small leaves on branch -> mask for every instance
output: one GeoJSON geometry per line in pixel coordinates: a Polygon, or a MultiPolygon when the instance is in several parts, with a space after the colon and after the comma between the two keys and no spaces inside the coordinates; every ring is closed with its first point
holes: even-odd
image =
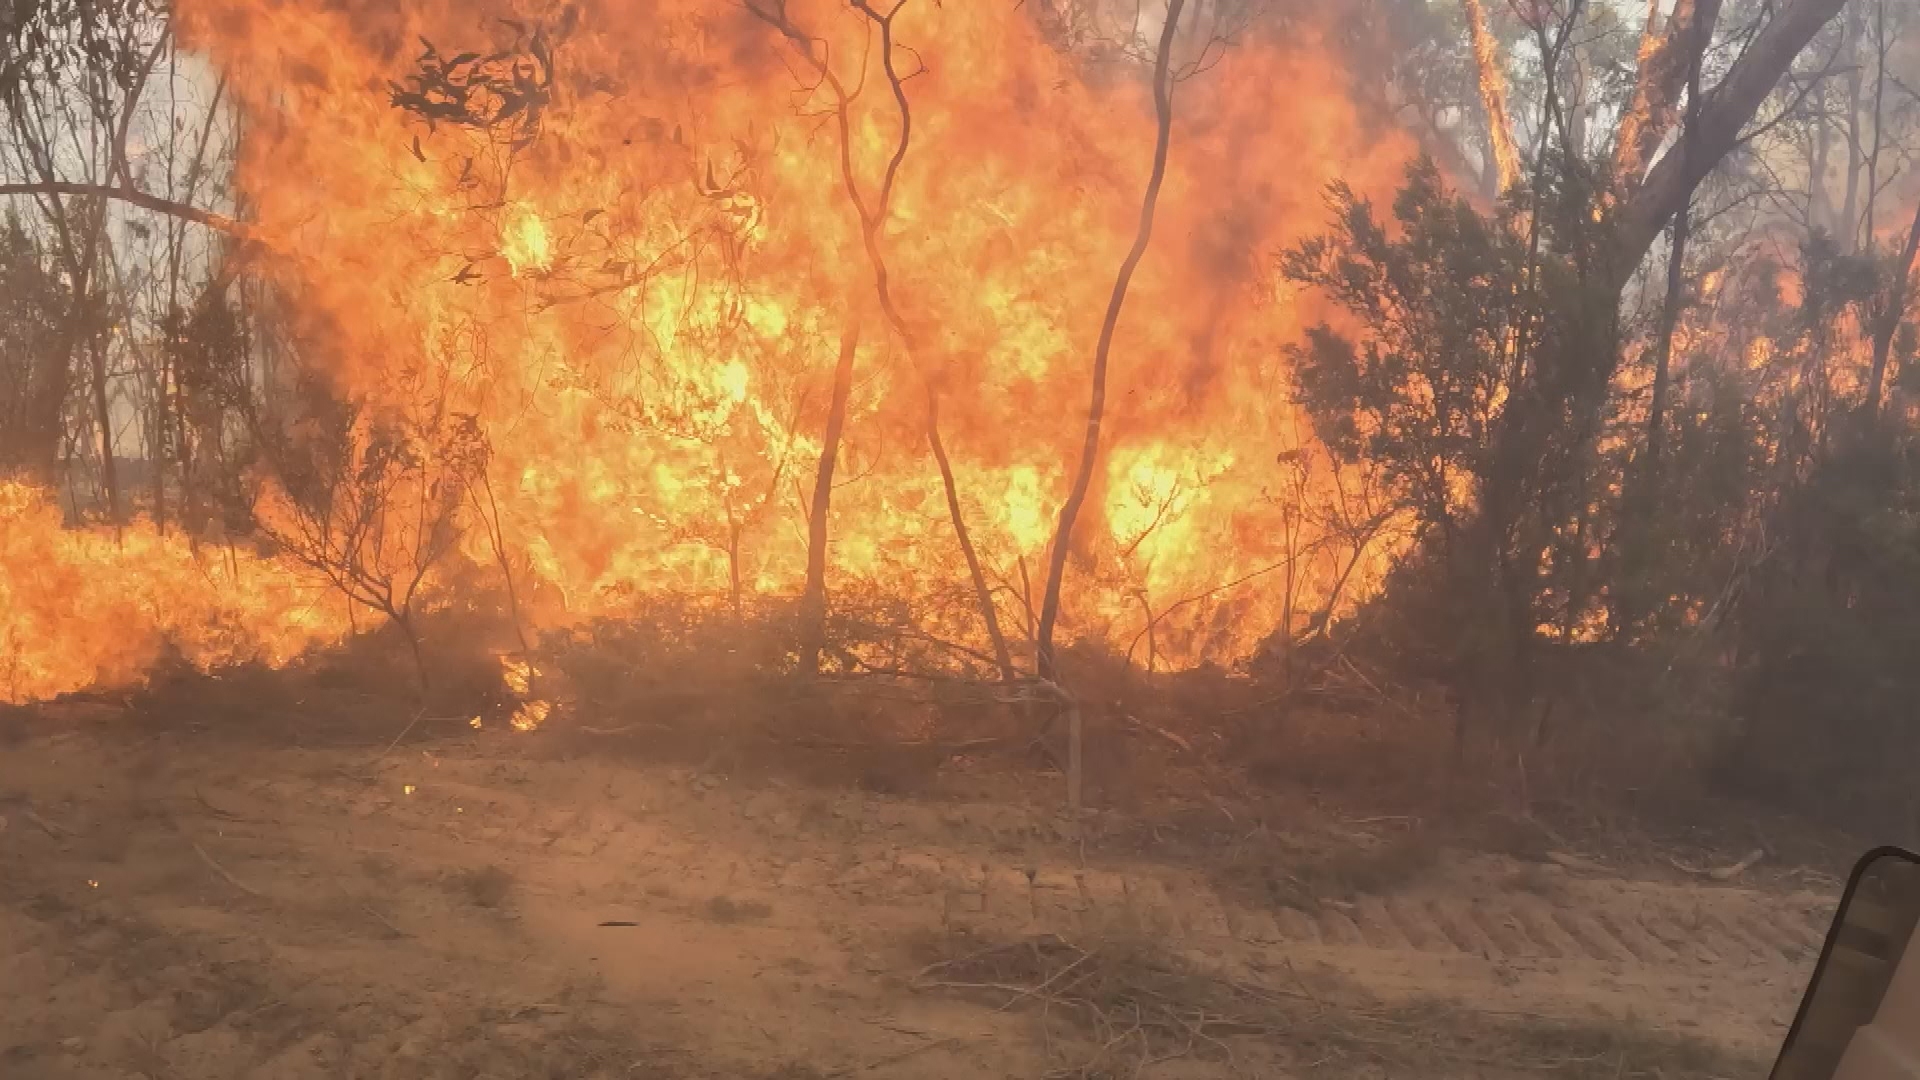
{"type": "MultiPolygon", "coordinates": [[[[499,20],[515,34],[509,47],[489,52],[467,51],[446,58],[431,40],[420,38],[423,49],[416,62],[417,70],[389,86],[392,106],[424,119],[432,130],[441,123],[485,132],[495,139],[523,148],[539,135],[546,110],[551,106],[555,71],[554,48],[577,21],[570,6],[552,29],[539,23],[530,27],[511,20],[499,20]]],[[[411,149],[415,156],[426,160],[417,136],[411,149]]]]}

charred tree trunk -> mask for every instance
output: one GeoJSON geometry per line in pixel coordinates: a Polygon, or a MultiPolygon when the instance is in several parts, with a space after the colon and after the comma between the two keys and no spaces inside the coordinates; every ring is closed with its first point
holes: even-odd
{"type": "Polygon", "coordinates": [[[109,522],[118,525],[121,520],[110,403],[107,385],[107,352],[105,327],[97,325],[93,327],[90,370],[91,400],[99,433],[103,490],[109,522]]]}
{"type": "Polygon", "coordinates": [[[829,529],[829,507],[839,447],[843,432],[859,332],[859,317],[852,316],[844,327],[832,380],[830,401],[808,520],[808,559],[801,605],[801,633],[800,670],[807,676],[817,675],[819,668],[819,654],[824,644],[826,605],[825,578],[829,529]]]}
{"type": "Polygon", "coordinates": [[[1085,438],[1072,486],[1062,509],[1049,557],[1049,566],[1036,633],[1036,664],[1039,677],[1052,681],[1058,676],[1052,639],[1060,604],[1060,594],[1075,523],[1087,495],[1098,457],[1105,400],[1107,371],[1112,344],[1131,280],[1150,243],[1159,193],[1164,180],[1172,133],[1173,85],[1172,52],[1185,0],[1171,0],[1156,52],[1153,81],[1156,122],[1155,148],[1134,241],[1117,274],[1096,345],[1085,438]]]}
{"type": "Polygon", "coordinates": [[[1916,208],[1915,216],[1890,280],[1886,286],[1885,307],[1874,330],[1872,362],[1867,393],[1867,410],[1870,418],[1876,417],[1880,409],[1892,343],[1905,314],[1910,291],[1913,265],[1920,250],[1920,208],[1916,208]]]}

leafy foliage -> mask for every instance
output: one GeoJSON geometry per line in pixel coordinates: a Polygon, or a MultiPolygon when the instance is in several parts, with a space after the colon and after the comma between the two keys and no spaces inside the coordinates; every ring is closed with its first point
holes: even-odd
{"type": "Polygon", "coordinates": [[[489,52],[469,51],[445,58],[431,41],[421,38],[423,50],[417,61],[417,70],[391,85],[390,100],[395,107],[419,116],[431,126],[440,123],[486,131],[498,138],[518,144],[529,142],[538,134],[545,109],[551,104],[554,75],[553,41],[571,31],[576,11],[570,7],[554,29],[505,21],[501,24],[514,33],[510,46],[489,52]]]}
{"type": "Polygon", "coordinates": [[[1370,206],[1342,185],[1331,190],[1334,230],[1287,253],[1282,268],[1291,280],[1317,289],[1344,307],[1356,329],[1316,326],[1294,356],[1299,398],[1334,453],[1375,464],[1404,498],[1418,525],[1418,544],[1390,582],[1390,650],[1448,686],[1463,717],[1511,734],[1532,695],[1532,654],[1541,625],[1578,622],[1595,595],[1572,580],[1587,560],[1584,520],[1592,505],[1597,442],[1617,361],[1614,303],[1594,192],[1578,169],[1568,169],[1543,184],[1535,213],[1516,199],[1488,217],[1447,189],[1430,160],[1414,165],[1394,204],[1392,226],[1377,221],[1370,206]]]}
{"type": "Polygon", "coordinates": [[[1920,725],[1914,724],[1914,703],[1920,695],[1920,557],[1920,471],[1914,467],[1920,442],[1908,431],[1894,440],[1859,439],[1824,462],[1783,499],[1777,521],[1779,549],[1755,576],[1736,623],[1741,675],[1735,706],[1744,728],[1724,760],[1729,779],[1746,791],[1784,800],[1827,819],[1882,830],[1891,813],[1902,828],[1920,827],[1920,795],[1905,767],[1920,751],[1920,725]]]}

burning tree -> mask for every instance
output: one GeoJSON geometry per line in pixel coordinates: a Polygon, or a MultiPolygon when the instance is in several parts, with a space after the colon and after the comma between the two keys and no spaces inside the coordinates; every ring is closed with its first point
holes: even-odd
{"type": "Polygon", "coordinates": [[[355,1],[287,5],[263,21],[251,0],[196,0],[171,9],[44,3],[8,35],[5,276],[22,298],[4,311],[4,460],[135,538],[201,522],[215,505],[245,507],[249,469],[271,476],[256,518],[292,561],[393,623],[415,650],[436,577],[460,558],[500,567],[517,630],[617,622],[657,599],[733,618],[796,604],[800,623],[769,665],[1020,680],[1023,637],[1049,682],[1070,639],[1156,674],[1275,649],[1353,658],[1359,624],[1396,630],[1414,669],[1451,685],[1485,732],[1541,735],[1557,658],[1599,641],[1633,655],[1734,609],[1782,536],[1811,551],[1823,535],[1763,488],[1831,483],[1842,446],[1901,446],[1916,225],[1904,206],[1912,110],[1899,103],[1910,16],[1877,0],[1652,4],[1647,21],[1592,2],[1405,4],[974,5],[796,0],[648,7],[646,35],[619,0],[468,15],[355,1]],[[1337,179],[1333,231],[1305,244],[1337,179]],[[87,154],[47,138],[72,118],[87,154]],[[1792,284],[1760,297],[1760,264],[1792,284]],[[1384,77],[1341,56],[1384,57],[1384,77]]]}
{"type": "MultiPolygon", "coordinates": [[[[901,69],[900,58],[903,52],[919,65],[920,58],[895,40],[894,25],[907,0],[898,0],[884,13],[865,0],[855,0],[854,9],[876,35],[880,66],[892,101],[897,133],[879,183],[867,194],[855,167],[851,109],[860,90],[850,89],[832,67],[823,44],[808,36],[792,19],[783,0],[749,6],[753,14],[775,29],[828,92],[838,135],[840,173],[870,267],[877,304],[911,364],[918,368],[926,362],[917,346],[917,336],[894,295],[880,236],[891,212],[895,184],[911,144],[913,118],[905,83],[925,69],[901,69]]],[[[857,322],[847,329],[833,375],[832,400],[810,514],[808,575],[803,593],[804,634],[801,668],[810,674],[816,669],[825,613],[824,568],[829,502],[858,335],[857,322]]],[[[940,371],[917,370],[925,388],[925,436],[938,468],[954,535],[964,558],[995,663],[1004,681],[1014,678],[1014,668],[990,589],[968,528],[952,466],[940,431],[940,399],[945,379],[940,371]]]]}

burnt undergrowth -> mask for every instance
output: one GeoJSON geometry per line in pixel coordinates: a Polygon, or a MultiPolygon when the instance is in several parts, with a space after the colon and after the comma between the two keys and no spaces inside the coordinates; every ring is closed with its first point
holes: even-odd
{"type": "MultiPolygon", "coordinates": [[[[357,744],[380,748],[509,734],[524,739],[512,752],[621,758],[905,796],[962,792],[1061,803],[1068,748],[1059,698],[1032,683],[1000,681],[985,656],[920,629],[899,610],[853,607],[831,621],[818,675],[799,674],[795,605],[720,606],[649,599],[627,617],[590,620],[528,642],[479,594],[465,604],[425,613],[419,626],[431,689],[420,691],[409,646],[391,625],[377,626],[279,669],[251,663],[204,674],[181,662],[162,664],[141,686],[68,697],[67,704],[92,700],[154,722],[303,745],[357,744]],[[539,705],[534,731],[512,732],[530,701],[539,705]]],[[[1239,885],[1282,901],[1371,891],[1424,859],[1401,856],[1454,845],[1536,859],[1552,849],[1648,858],[1656,851],[1746,851],[1752,848],[1818,865],[1840,861],[1832,834],[1784,814],[1718,798],[1700,782],[1700,761],[1671,749],[1683,736],[1658,731],[1660,716],[1596,726],[1591,716],[1607,706],[1589,688],[1619,680],[1592,674],[1563,692],[1562,729],[1536,744],[1461,747],[1443,696],[1401,688],[1362,642],[1325,638],[1241,668],[1148,673],[1107,649],[1083,644],[1060,651],[1061,682],[1083,715],[1087,804],[1138,819],[1138,844],[1256,868],[1280,853],[1314,880],[1275,880],[1251,871],[1239,885]],[[1292,824],[1329,818],[1370,823],[1349,851],[1285,850],[1292,824]]]]}

